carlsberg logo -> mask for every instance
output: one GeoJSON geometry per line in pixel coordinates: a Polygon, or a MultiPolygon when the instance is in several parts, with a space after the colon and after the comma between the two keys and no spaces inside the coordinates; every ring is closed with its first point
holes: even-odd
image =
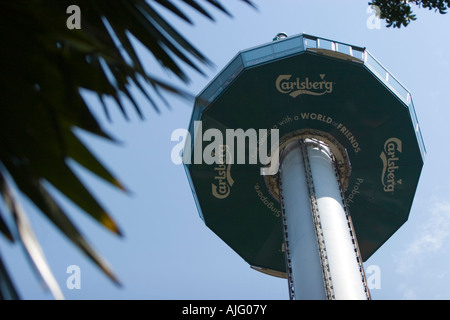
{"type": "Polygon", "coordinates": [[[380,159],[382,160],[383,167],[381,176],[381,180],[384,192],[395,192],[395,186],[402,183],[402,180],[396,177],[398,168],[399,154],[402,153],[402,142],[399,138],[392,137],[387,140],[384,145],[383,150],[380,155],[380,159]]]}
{"type": "Polygon", "coordinates": [[[229,196],[232,187],[235,182],[231,176],[231,163],[228,162],[231,156],[228,145],[219,145],[219,150],[220,163],[214,169],[215,172],[214,181],[212,184],[212,195],[219,199],[224,199],[229,196]]]}
{"type": "Polygon", "coordinates": [[[303,79],[299,78],[292,79],[292,75],[279,75],[276,80],[275,84],[276,88],[280,93],[287,94],[294,98],[300,95],[305,94],[318,96],[333,92],[333,81],[325,81],[325,74],[320,74],[320,81],[312,81],[307,77],[303,79]]]}

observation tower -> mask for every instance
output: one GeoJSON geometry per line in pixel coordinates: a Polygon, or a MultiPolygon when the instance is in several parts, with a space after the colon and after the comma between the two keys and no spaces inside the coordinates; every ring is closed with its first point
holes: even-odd
{"type": "Polygon", "coordinates": [[[364,48],[306,34],[288,37],[279,33],[272,42],[239,52],[196,98],[189,129],[190,138],[185,145],[184,164],[200,216],[208,227],[237,253],[254,269],[270,275],[287,278],[290,299],[371,299],[362,265],[408,218],[426,153],[410,92],[364,48]],[[253,161],[264,146],[271,161],[263,164],[253,161]],[[221,137],[235,137],[231,140],[215,141],[219,136],[206,133],[221,132],[221,137]],[[198,161],[205,155],[210,155],[219,161],[198,161]],[[254,133],[259,135],[255,144],[254,133]]]}

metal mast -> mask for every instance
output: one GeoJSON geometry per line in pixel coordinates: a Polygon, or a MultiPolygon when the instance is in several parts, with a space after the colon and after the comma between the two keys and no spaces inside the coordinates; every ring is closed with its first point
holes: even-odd
{"type": "Polygon", "coordinates": [[[281,159],[280,174],[280,185],[282,206],[286,260],[290,299],[370,299],[360,256],[351,221],[346,208],[341,185],[336,168],[335,158],[329,148],[324,143],[314,139],[301,139],[290,143],[283,151],[281,159]]]}

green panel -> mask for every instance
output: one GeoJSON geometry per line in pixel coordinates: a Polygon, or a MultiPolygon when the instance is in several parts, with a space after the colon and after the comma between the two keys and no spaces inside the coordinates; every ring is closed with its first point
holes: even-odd
{"type": "MultiPolygon", "coordinates": [[[[367,259],[407,220],[423,163],[423,157],[411,117],[410,109],[390,88],[361,62],[352,62],[308,51],[296,52],[303,49],[303,41],[298,42],[301,47],[297,50],[293,41],[285,44],[291,54],[281,59],[277,57],[273,48],[267,46],[243,53],[244,68],[238,75],[233,73],[232,81],[220,89],[206,105],[198,103],[203,101],[208,88],[204,89],[202,100],[197,100],[191,121],[202,120],[203,132],[209,128],[219,129],[225,138],[225,129],[265,129],[276,128],[280,130],[280,137],[297,130],[310,129],[319,130],[331,135],[346,149],[351,163],[352,173],[345,193],[363,258],[367,259]]],[[[284,272],[285,266],[279,202],[270,195],[260,172],[261,165],[237,164],[222,165],[193,164],[187,166],[198,206],[206,225],[251,265],[284,272]]],[[[218,79],[210,85],[217,87],[218,79]]],[[[203,142],[203,148],[211,142],[203,142]]]]}

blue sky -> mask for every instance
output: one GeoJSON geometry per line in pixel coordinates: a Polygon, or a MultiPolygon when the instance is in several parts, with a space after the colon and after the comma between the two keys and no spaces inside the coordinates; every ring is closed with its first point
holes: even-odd
{"type": "MultiPolygon", "coordinates": [[[[188,127],[193,104],[174,97],[167,97],[172,107],[157,115],[144,99],[139,98],[147,120],[141,122],[136,115],[126,122],[118,110],[112,108],[112,123],[107,122],[99,104],[93,97],[87,95],[93,111],[106,129],[121,141],[122,145],[115,145],[85,134],[81,137],[130,190],[130,195],[117,191],[75,165],[80,176],[122,228],[124,235],[121,239],[105,230],[61,197],[58,198],[69,208],[70,215],[96,249],[108,260],[123,286],[118,288],[78,251],[29,204],[24,204],[44,250],[49,264],[67,299],[289,299],[286,280],[263,275],[253,270],[221,240],[206,227],[198,215],[183,166],[172,164],[170,151],[177,144],[170,139],[173,130],[188,127]],[[81,271],[81,288],[71,290],[65,285],[69,275],[66,271],[69,265],[78,265],[81,271]]],[[[427,155],[409,219],[364,265],[367,271],[378,272],[380,288],[371,288],[372,299],[449,299],[450,269],[450,215],[449,150],[446,139],[450,137],[449,85],[450,63],[448,58],[450,17],[415,8],[418,19],[405,29],[386,28],[382,20],[380,28],[369,29],[367,22],[371,15],[366,1],[256,0],[258,11],[236,1],[223,1],[234,16],[232,20],[211,8],[217,21],[213,23],[193,12],[195,26],[189,26],[160,9],[188,39],[216,64],[214,69],[205,68],[206,78],[186,68],[192,80],[186,89],[195,95],[241,50],[269,42],[280,31],[293,36],[302,32],[365,47],[411,92],[427,150],[427,155]]],[[[0,250],[18,286],[20,295],[26,299],[52,299],[51,295],[43,289],[29,265],[20,246],[9,244],[0,236],[0,250]]],[[[148,71],[177,85],[183,85],[172,76],[160,69],[150,55],[140,50],[148,71]]]]}

